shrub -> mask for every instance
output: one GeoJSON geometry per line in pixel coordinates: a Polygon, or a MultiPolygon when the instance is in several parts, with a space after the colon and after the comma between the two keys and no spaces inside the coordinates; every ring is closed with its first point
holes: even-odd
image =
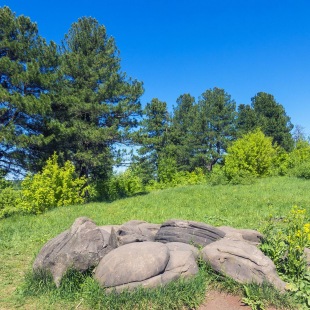
{"type": "Polygon", "coordinates": [[[272,164],[276,154],[276,150],[272,145],[272,138],[265,136],[261,130],[258,129],[253,132],[247,134],[233,143],[228,149],[227,155],[225,157],[225,165],[224,167],[226,176],[229,180],[233,180],[237,178],[260,177],[269,175],[272,171],[272,164]]]}
{"type": "Polygon", "coordinates": [[[20,191],[18,190],[13,189],[12,186],[7,186],[6,188],[0,189],[0,218],[3,218],[19,212],[18,206],[18,202],[20,198],[20,191]]]}
{"type": "Polygon", "coordinates": [[[6,217],[16,212],[17,212],[17,201],[19,197],[19,191],[14,189],[12,181],[9,181],[5,179],[5,172],[2,170],[0,170],[0,218],[6,217]]]}
{"type": "Polygon", "coordinates": [[[283,222],[274,222],[272,215],[271,215],[267,224],[263,231],[265,237],[261,246],[261,250],[272,259],[281,278],[290,284],[288,288],[295,293],[293,295],[297,302],[304,304],[306,308],[310,308],[310,300],[309,296],[310,292],[310,271],[307,267],[305,259],[304,249],[310,245],[310,223],[307,223],[306,209],[299,209],[295,205],[283,222]]]}
{"type": "Polygon", "coordinates": [[[174,159],[169,157],[167,158],[163,158],[159,161],[158,168],[158,178],[160,183],[168,184],[169,183],[173,183],[175,178],[176,178],[178,171],[177,173],[176,160],[174,159]]]}
{"type": "Polygon", "coordinates": [[[18,204],[18,207],[25,212],[38,214],[54,207],[63,206],[74,204],[79,204],[85,202],[85,193],[87,189],[86,182],[86,178],[77,178],[75,175],[75,169],[73,164],[69,161],[65,162],[64,166],[60,167],[57,162],[58,157],[55,153],[51,158],[48,159],[45,166],[41,172],[34,175],[28,175],[22,182],[21,198],[18,204]]]}
{"type": "Polygon", "coordinates": [[[185,171],[179,171],[172,173],[174,174],[169,175],[169,178],[165,178],[161,179],[162,180],[158,182],[156,181],[152,181],[148,183],[145,189],[149,191],[152,190],[168,188],[179,186],[193,185],[206,183],[206,177],[201,168],[196,168],[195,170],[191,172],[185,171]]]}
{"type": "Polygon", "coordinates": [[[296,176],[301,178],[310,179],[310,143],[304,140],[299,140],[296,144],[296,145],[294,149],[289,155],[288,161],[289,173],[291,175],[296,176]]]}
{"type": "Polygon", "coordinates": [[[310,162],[310,144],[308,141],[302,140],[298,140],[300,141],[297,141],[296,145],[292,152],[289,155],[289,168],[293,168],[298,166],[306,162],[310,162]]]}
{"type": "Polygon", "coordinates": [[[308,161],[301,164],[294,169],[294,173],[297,177],[301,178],[310,179],[310,161],[308,161]]]}
{"type": "Polygon", "coordinates": [[[111,200],[115,200],[120,198],[129,197],[136,195],[144,191],[144,187],[141,178],[133,173],[131,169],[127,169],[126,171],[113,176],[106,182],[103,182],[102,187],[104,187],[99,190],[102,192],[102,196],[106,199],[111,200]]]}
{"type": "Polygon", "coordinates": [[[210,173],[208,178],[208,182],[212,185],[224,185],[228,183],[228,179],[227,178],[224,170],[222,166],[218,165],[215,165],[210,173]]]}

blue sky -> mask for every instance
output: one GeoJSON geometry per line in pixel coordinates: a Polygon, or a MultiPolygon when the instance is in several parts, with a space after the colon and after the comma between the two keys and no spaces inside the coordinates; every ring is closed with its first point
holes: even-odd
{"type": "Polygon", "coordinates": [[[107,28],[108,35],[114,37],[122,60],[122,70],[132,77],[144,82],[145,93],[141,99],[143,106],[155,97],[167,102],[170,111],[180,94],[189,93],[197,98],[207,89],[215,87],[224,88],[238,104],[251,102],[251,98],[259,91],[271,93],[284,107],[293,124],[303,126],[306,134],[310,136],[310,1],[290,0],[177,0],[90,0],[86,1],[76,0],[58,0],[48,1],[26,0],[0,0],[0,6],[8,5],[17,15],[26,15],[38,24],[40,34],[48,40],[60,42],[72,23],[82,16],[92,16],[107,28]]]}

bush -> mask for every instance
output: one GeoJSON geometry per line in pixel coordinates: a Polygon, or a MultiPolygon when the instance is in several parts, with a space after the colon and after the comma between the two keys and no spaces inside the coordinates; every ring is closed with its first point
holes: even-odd
{"type": "Polygon", "coordinates": [[[310,179],[310,161],[309,161],[301,164],[294,169],[294,173],[297,177],[301,178],[310,179]]]}
{"type": "Polygon", "coordinates": [[[310,144],[308,141],[302,140],[298,140],[300,141],[297,141],[296,145],[292,152],[289,155],[289,168],[294,168],[306,162],[310,162],[310,144]]]}
{"type": "Polygon", "coordinates": [[[169,188],[179,186],[193,185],[206,183],[206,177],[201,168],[196,168],[195,170],[191,172],[185,171],[179,171],[172,173],[174,174],[169,175],[169,178],[162,178],[161,181],[157,182],[158,181],[152,181],[147,184],[146,189],[147,191],[159,189],[169,188]]]}
{"type": "Polygon", "coordinates": [[[12,186],[7,186],[6,188],[0,189],[0,218],[8,217],[9,216],[15,213],[16,213],[20,212],[18,208],[18,202],[20,198],[20,191],[18,190],[13,189],[12,186]]]}
{"type": "Polygon", "coordinates": [[[233,181],[239,179],[260,177],[269,175],[272,173],[273,161],[276,156],[276,150],[272,144],[272,138],[265,136],[261,130],[258,129],[253,132],[247,134],[233,143],[228,149],[227,154],[225,157],[225,173],[229,181],[233,181]]]}
{"type": "Polygon", "coordinates": [[[22,182],[21,198],[18,203],[18,208],[25,212],[38,214],[54,207],[64,206],[74,204],[79,204],[85,202],[85,194],[87,190],[86,182],[86,178],[77,178],[75,175],[75,170],[74,166],[71,162],[67,161],[62,168],[57,163],[58,156],[55,154],[49,159],[48,159],[45,166],[41,172],[34,175],[28,175],[22,182]]]}
{"type": "Polygon", "coordinates": [[[208,180],[208,182],[212,185],[224,185],[228,183],[228,179],[227,178],[224,170],[223,167],[217,164],[218,165],[213,166],[213,168],[209,175],[208,180]]]}
{"type": "Polygon", "coordinates": [[[274,221],[271,214],[267,226],[263,229],[264,239],[260,249],[272,259],[281,278],[290,284],[288,288],[294,293],[293,295],[297,302],[302,303],[308,309],[310,306],[310,300],[309,296],[310,290],[310,270],[307,266],[305,258],[304,249],[310,245],[310,223],[307,222],[307,215],[305,209],[299,209],[295,205],[283,222],[274,221]]]}
{"type": "Polygon", "coordinates": [[[101,192],[101,196],[106,199],[111,200],[115,200],[121,198],[130,197],[138,194],[144,192],[144,187],[141,178],[134,174],[131,169],[127,169],[125,172],[112,176],[107,182],[103,182],[99,191],[101,192]]]}

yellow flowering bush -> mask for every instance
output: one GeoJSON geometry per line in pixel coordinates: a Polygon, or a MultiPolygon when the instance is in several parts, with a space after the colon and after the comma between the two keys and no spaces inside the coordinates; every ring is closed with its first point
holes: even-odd
{"type": "Polygon", "coordinates": [[[261,247],[263,251],[267,255],[273,260],[279,273],[290,279],[297,280],[303,277],[306,270],[306,264],[304,252],[305,247],[309,246],[310,242],[310,223],[307,223],[307,217],[306,210],[294,206],[288,214],[281,225],[281,223],[277,225],[272,221],[272,217],[270,217],[269,222],[264,232],[265,235],[265,239],[261,247]]]}
{"type": "Polygon", "coordinates": [[[71,162],[67,161],[62,168],[57,163],[58,156],[55,154],[50,158],[48,159],[45,166],[41,172],[34,175],[29,175],[23,180],[22,185],[21,198],[18,203],[18,207],[25,212],[38,214],[54,207],[64,206],[74,204],[79,204],[84,202],[85,192],[87,189],[85,178],[79,178],[75,177],[75,167],[71,162]]]}

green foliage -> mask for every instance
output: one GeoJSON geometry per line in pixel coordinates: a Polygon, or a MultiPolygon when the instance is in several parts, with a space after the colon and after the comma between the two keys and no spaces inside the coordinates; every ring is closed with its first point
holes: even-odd
{"type": "Polygon", "coordinates": [[[99,189],[99,192],[101,192],[101,196],[106,199],[112,201],[121,198],[130,197],[144,192],[144,186],[140,177],[133,173],[132,169],[127,169],[126,171],[112,176],[110,179],[102,184],[102,188],[99,189]]]}
{"type": "Polygon", "coordinates": [[[59,166],[57,161],[58,157],[55,153],[52,157],[48,159],[45,166],[42,171],[32,176],[30,175],[26,176],[22,183],[21,199],[18,203],[18,208],[25,212],[38,214],[54,207],[64,206],[83,203],[85,200],[85,193],[87,189],[85,177],[79,178],[75,177],[75,168],[71,162],[67,161],[63,167],[59,166]]]}
{"type": "Polygon", "coordinates": [[[228,179],[227,178],[224,170],[222,166],[220,165],[215,165],[210,173],[209,172],[208,178],[208,182],[212,185],[224,185],[228,183],[228,179]]]}
{"type": "Polygon", "coordinates": [[[171,154],[176,159],[177,165],[178,170],[183,171],[192,171],[194,168],[193,160],[194,158],[197,137],[196,136],[193,129],[195,121],[198,117],[197,105],[195,103],[195,98],[188,94],[183,94],[177,98],[176,103],[177,105],[173,107],[173,115],[171,121],[170,134],[170,138],[173,145],[171,148],[171,154]]]}
{"type": "Polygon", "coordinates": [[[51,119],[48,123],[45,134],[52,137],[52,141],[48,145],[47,153],[51,154],[51,150],[63,154],[64,160],[69,160],[73,162],[79,175],[89,177],[95,181],[107,179],[111,173],[113,164],[119,155],[115,144],[130,144],[132,129],[137,126],[137,118],[141,113],[141,107],[139,99],[143,92],[142,83],[128,78],[120,69],[120,63],[119,52],[116,46],[114,38],[108,36],[106,28],[95,19],[90,17],[84,17],[72,24],[60,48],[60,60],[57,83],[53,87],[54,95],[52,105],[51,119]]]}
{"type": "Polygon", "coordinates": [[[266,309],[264,305],[264,303],[258,295],[250,289],[251,288],[245,285],[244,288],[245,293],[245,297],[243,299],[242,297],[242,302],[251,307],[252,310],[264,310],[266,309]]]}
{"type": "Polygon", "coordinates": [[[225,157],[225,173],[229,180],[234,180],[237,178],[260,177],[266,176],[271,174],[276,151],[272,144],[272,139],[266,136],[258,129],[253,132],[247,134],[233,143],[228,149],[227,155],[225,157]]]}
{"type": "Polygon", "coordinates": [[[0,219],[6,217],[10,216],[15,213],[19,213],[18,206],[18,202],[20,199],[20,191],[12,188],[12,186],[8,186],[8,187],[1,189],[0,190],[0,219]]]}
{"type": "Polygon", "coordinates": [[[37,25],[24,16],[16,16],[8,7],[0,8],[0,128],[1,132],[0,141],[0,167],[17,173],[21,171],[34,172],[41,171],[45,162],[55,151],[62,156],[62,162],[69,160],[73,162],[79,175],[93,178],[95,180],[108,178],[118,154],[117,142],[127,144],[131,141],[132,131],[137,125],[137,118],[141,113],[139,98],[143,92],[142,83],[128,78],[120,69],[119,52],[112,37],[108,37],[105,27],[93,18],[81,18],[72,25],[60,47],[53,42],[48,45],[38,33],[37,25]]]}
{"type": "Polygon", "coordinates": [[[147,184],[146,189],[148,191],[159,189],[172,188],[170,187],[183,186],[201,184],[207,183],[206,182],[206,176],[201,168],[197,168],[192,172],[184,171],[180,171],[170,170],[168,165],[167,165],[163,175],[163,176],[159,182],[154,181],[147,184]]]}
{"type": "Polygon", "coordinates": [[[262,251],[273,260],[280,274],[293,281],[297,281],[304,275],[306,268],[306,263],[304,259],[304,248],[310,244],[310,223],[306,223],[306,210],[294,207],[290,212],[282,225],[275,225],[272,217],[270,217],[268,225],[264,229],[265,239],[261,247],[262,251]]]}
{"type": "Polygon", "coordinates": [[[297,177],[306,179],[310,179],[310,161],[309,161],[301,164],[294,169],[295,170],[294,172],[297,177]]]}
{"type": "Polygon", "coordinates": [[[310,245],[310,223],[307,222],[307,215],[305,209],[301,209],[295,206],[288,214],[288,215],[283,222],[277,223],[273,220],[272,214],[270,215],[269,220],[263,231],[265,237],[260,249],[272,259],[276,266],[278,272],[285,281],[290,283],[289,288],[293,293],[294,298],[306,308],[310,306],[310,271],[307,267],[305,259],[304,249],[310,245]]]}
{"type": "Polygon", "coordinates": [[[113,292],[109,294],[92,278],[90,273],[82,274],[73,270],[69,270],[65,275],[59,288],[56,288],[49,274],[42,273],[27,273],[25,280],[18,292],[23,296],[47,296],[50,301],[57,302],[65,301],[78,302],[78,304],[88,308],[95,309],[126,310],[127,309],[167,309],[165,310],[186,308],[191,309],[198,307],[204,299],[207,281],[205,269],[201,268],[197,276],[187,280],[181,279],[164,286],[154,289],[148,289],[138,288],[132,292],[126,291],[118,294],[113,292]]]}
{"type": "Polygon", "coordinates": [[[20,191],[17,190],[13,188],[13,182],[9,181],[4,178],[5,172],[6,171],[0,170],[0,219],[11,215],[17,212],[17,204],[18,200],[20,197],[20,191]]]}
{"type": "MultiPolygon", "coordinates": [[[[40,295],[40,289],[30,297],[26,298],[13,292],[20,286],[22,281],[21,273],[25,273],[33,263],[34,254],[38,252],[46,242],[69,228],[77,217],[86,216],[95,221],[98,226],[113,224],[117,225],[133,219],[140,219],[152,223],[162,223],[170,218],[177,218],[198,221],[218,226],[227,225],[238,228],[258,229],[269,213],[268,205],[273,205],[274,215],[279,219],[282,215],[290,210],[292,205],[297,204],[302,207],[310,206],[310,195],[308,181],[302,179],[287,177],[273,177],[260,179],[252,185],[226,185],[215,188],[207,184],[167,189],[162,191],[153,191],[146,195],[140,195],[107,203],[92,203],[70,206],[63,208],[56,208],[38,216],[30,214],[18,215],[2,219],[0,223],[0,259],[1,263],[0,274],[0,309],[14,309],[18,307],[22,309],[69,309],[76,308],[81,301],[78,297],[73,301],[67,302],[48,295],[40,295]]],[[[285,307],[284,294],[270,295],[280,308],[285,307]]],[[[89,287],[88,294],[98,294],[89,287]]],[[[215,278],[208,276],[207,279],[213,283],[215,278]]],[[[88,309],[83,303],[77,308],[88,309]]],[[[231,284],[232,289],[236,289],[236,283],[231,284]]]]}
{"type": "Polygon", "coordinates": [[[224,89],[214,87],[213,89],[209,89],[204,92],[200,98],[197,105],[198,109],[198,117],[195,121],[195,126],[194,130],[198,139],[196,155],[199,161],[198,167],[201,167],[205,169],[212,170],[213,165],[214,165],[223,158],[223,155],[227,150],[228,145],[236,138],[236,119],[237,115],[236,110],[236,103],[224,89]]]}
{"type": "Polygon", "coordinates": [[[262,285],[258,285],[254,283],[243,285],[243,290],[244,298],[242,298],[242,302],[250,306],[254,310],[258,310],[269,309],[269,307],[280,309],[296,309],[296,304],[293,300],[289,293],[285,293],[277,291],[272,285],[265,283],[260,284],[262,285]]]}
{"type": "Polygon", "coordinates": [[[275,175],[279,175],[283,176],[288,174],[289,168],[289,161],[290,153],[286,152],[282,147],[276,146],[275,145],[276,155],[273,159],[273,163],[272,174],[275,175]]]}
{"type": "Polygon", "coordinates": [[[291,132],[293,126],[290,121],[290,117],[287,116],[284,108],[281,104],[277,103],[274,97],[270,94],[263,92],[258,92],[252,99],[251,105],[240,105],[238,108],[237,128],[239,137],[258,128],[260,128],[266,136],[271,137],[274,145],[280,146],[287,151],[292,150],[294,143],[291,132]]]}
{"type": "Polygon", "coordinates": [[[144,114],[144,118],[141,122],[141,127],[135,138],[136,140],[141,146],[137,151],[139,156],[134,156],[134,161],[133,168],[143,181],[144,184],[156,179],[160,173],[159,168],[160,163],[166,156],[167,151],[166,148],[169,142],[169,130],[170,118],[167,109],[167,103],[154,98],[146,106],[143,112],[144,114]]]}
{"type": "Polygon", "coordinates": [[[158,179],[160,183],[166,183],[164,184],[172,183],[177,176],[177,165],[176,160],[170,157],[166,158],[162,158],[159,162],[158,167],[158,179]]]}
{"type": "Polygon", "coordinates": [[[196,168],[201,168],[205,171],[212,170],[213,165],[222,159],[223,155],[226,151],[228,145],[235,137],[236,106],[235,101],[231,99],[231,96],[222,89],[216,88],[206,90],[195,104],[195,99],[188,94],[184,94],[177,99],[177,105],[174,109],[174,114],[172,119],[171,134],[171,139],[175,147],[174,153],[177,163],[178,170],[192,171],[196,168]]]}
{"type": "Polygon", "coordinates": [[[17,17],[7,6],[0,8],[0,122],[0,128],[1,132],[0,139],[1,156],[0,167],[8,171],[16,173],[20,173],[21,168],[26,169],[41,162],[34,149],[47,143],[50,140],[42,135],[42,118],[51,110],[51,100],[49,91],[54,77],[54,69],[56,54],[56,45],[52,42],[48,45],[43,38],[39,35],[36,23],[31,22],[29,18],[22,15],[17,17]]]}
{"type": "Polygon", "coordinates": [[[310,144],[308,141],[304,140],[298,140],[292,152],[289,153],[288,164],[288,169],[289,167],[288,173],[291,175],[296,176],[302,178],[309,179],[310,177],[310,144]]]}

